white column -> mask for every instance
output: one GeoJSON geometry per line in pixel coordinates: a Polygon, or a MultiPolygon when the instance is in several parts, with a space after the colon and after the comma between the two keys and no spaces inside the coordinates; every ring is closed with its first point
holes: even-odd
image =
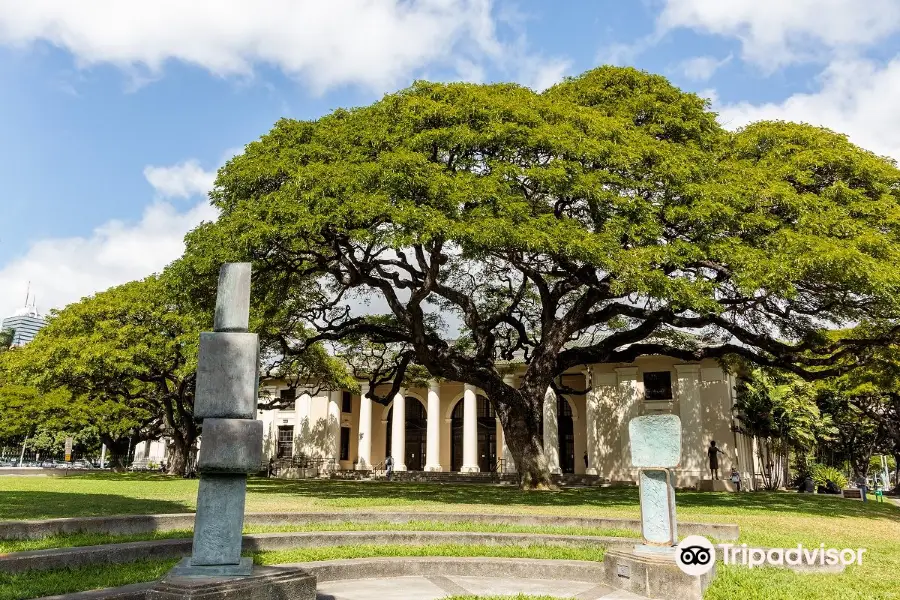
{"type": "MultiPolygon", "coordinates": [[[[505,436],[505,432],[501,424],[502,444],[502,453],[501,455],[503,459],[504,471],[509,473],[513,473],[517,472],[516,465],[512,454],[508,446],[505,436]]],[[[516,376],[513,374],[508,374],[503,376],[504,383],[512,387],[516,387],[516,376]]]]}
{"type": "MultiPolygon", "coordinates": [[[[299,449],[295,454],[299,452],[307,456],[312,456],[311,451],[314,445],[311,420],[311,397],[308,392],[304,392],[295,400],[296,428],[294,434],[299,443],[299,449]]],[[[295,440],[295,449],[298,444],[295,440]]]]}
{"type": "Polygon", "coordinates": [[[370,386],[366,383],[361,383],[361,394],[358,435],[358,461],[356,465],[356,470],[370,470],[372,466],[371,464],[372,424],[372,404],[371,400],[368,396],[370,386]]]}
{"type": "Polygon", "coordinates": [[[637,481],[636,472],[632,465],[630,436],[628,431],[630,420],[640,415],[641,401],[637,378],[637,367],[616,368],[618,382],[617,393],[621,414],[620,428],[621,434],[621,449],[623,460],[622,478],[626,480],[637,481]]]}
{"type": "Polygon", "coordinates": [[[585,472],[588,475],[599,475],[598,468],[600,464],[600,459],[598,439],[598,430],[599,398],[593,386],[593,372],[591,368],[584,370],[586,393],[585,397],[586,401],[585,419],[586,435],[586,451],[588,458],[588,465],[585,472]]]}
{"type": "Polygon", "coordinates": [[[464,390],[463,449],[463,464],[461,468],[461,472],[479,472],[478,460],[477,435],[477,396],[474,387],[466,383],[464,390]]]}
{"type": "Polygon", "coordinates": [[[548,388],[545,393],[543,405],[543,449],[548,462],[548,468],[551,474],[561,474],[559,457],[558,414],[557,397],[552,388],[548,388]]]}
{"type": "Polygon", "coordinates": [[[103,469],[105,468],[106,444],[103,444],[101,449],[100,468],[103,469]]]}
{"type": "Polygon", "coordinates": [[[391,454],[393,458],[394,465],[393,467],[395,471],[406,471],[405,458],[405,423],[406,419],[405,414],[405,390],[401,389],[395,396],[393,401],[392,416],[392,435],[391,454]]]}
{"type": "Polygon", "coordinates": [[[341,426],[341,412],[342,390],[332,390],[329,395],[327,415],[327,421],[326,458],[332,458],[333,462],[327,466],[337,470],[340,458],[341,426]]]}
{"type": "Polygon", "coordinates": [[[439,392],[440,388],[439,382],[435,380],[430,380],[429,385],[427,403],[427,415],[426,460],[425,471],[434,471],[438,472],[442,471],[442,467],[440,463],[440,396],[439,392]]]}
{"type": "Polygon", "coordinates": [[[706,450],[703,435],[703,424],[699,382],[699,365],[683,364],[675,365],[676,375],[676,387],[675,392],[679,405],[680,418],[682,427],[682,447],[680,469],[680,484],[685,485],[693,485],[703,478],[706,450]]]}

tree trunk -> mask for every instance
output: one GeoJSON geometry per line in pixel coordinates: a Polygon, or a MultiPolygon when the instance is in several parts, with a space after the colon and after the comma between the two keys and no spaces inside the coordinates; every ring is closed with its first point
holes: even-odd
{"type": "Polygon", "coordinates": [[[171,475],[185,476],[190,465],[191,452],[193,451],[194,439],[188,444],[183,436],[176,434],[171,437],[171,442],[169,446],[167,472],[171,475]]]}
{"type": "Polygon", "coordinates": [[[494,402],[500,418],[506,442],[513,457],[519,478],[520,488],[528,490],[537,490],[557,489],[551,478],[548,461],[543,449],[543,439],[541,435],[541,422],[543,418],[543,393],[529,399],[522,393],[509,395],[502,404],[494,402]]]}
{"type": "Polygon", "coordinates": [[[118,472],[124,471],[127,467],[127,456],[131,441],[127,438],[114,439],[107,435],[100,435],[101,442],[107,446],[107,454],[106,461],[110,464],[113,471],[118,472]]]}
{"type": "Polygon", "coordinates": [[[186,476],[191,466],[191,457],[194,447],[199,436],[199,428],[193,419],[192,410],[193,403],[192,390],[192,384],[185,379],[179,387],[178,393],[166,396],[164,400],[166,429],[171,442],[170,447],[169,462],[167,472],[171,475],[186,476]]]}

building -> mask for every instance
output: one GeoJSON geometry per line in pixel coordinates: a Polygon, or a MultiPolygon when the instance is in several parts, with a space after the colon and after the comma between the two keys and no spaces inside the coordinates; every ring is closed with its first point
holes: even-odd
{"type": "Polygon", "coordinates": [[[45,325],[45,321],[39,314],[35,306],[31,305],[22,308],[15,312],[14,315],[3,319],[0,323],[0,330],[9,329],[14,330],[14,334],[12,346],[21,346],[33,340],[39,330],[45,325]]]}
{"type": "MultiPolygon", "coordinates": [[[[345,391],[292,390],[282,381],[265,381],[262,390],[286,400],[287,408],[259,411],[258,418],[264,422],[264,455],[274,458],[289,458],[299,455],[333,461],[336,469],[368,469],[381,464],[389,453],[393,456],[396,470],[484,472],[489,471],[515,471],[515,465],[504,441],[502,428],[487,398],[476,388],[456,382],[433,382],[426,388],[403,389],[387,407],[373,402],[366,395],[368,388],[363,383],[361,396],[345,391]]],[[[676,486],[687,487],[709,478],[706,450],[711,439],[727,454],[719,460],[723,479],[734,465],[748,482],[752,476],[752,449],[747,438],[733,431],[734,379],[713,360],[687,365],[669,357],[648,356],[629,364],[598,364],[564,374],[564,384],[573,389],[588,389],[588,394],[559,397],[544,403],[543,433],[546,453],[555,473],[595,474],[609,481],[634,482],[637,474],[630,466],[628,420],[642,414],[664,413],[679,414],[683,429],[682,464],[676,471],[676,486]]],[[[519,371],[507,376],[512,385],[525,369],[522,364],[519,371]]]]}

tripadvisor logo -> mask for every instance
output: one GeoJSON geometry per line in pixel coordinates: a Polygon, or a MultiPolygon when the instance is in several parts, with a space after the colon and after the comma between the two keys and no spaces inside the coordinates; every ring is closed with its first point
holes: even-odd
{"type": "MultiPolygon", "coordinates": [[[[794,548],[787,549],[779,548],[752,548],[744,544],[737,546],[730,544],[720,544],[723,564],[728,565],[736,564],[751,568],[763,566],[798,566],[802,565],[817,566],[827,566],[861,564],[866,549],[845,549],[825,548],[824,543],[817,548],[808,549],[799,544],[794,548]]],[[[680,569],[688,575],[697,576],[705,574],[712,569],[716,559],[716,548],[708,539],[702,536],[693,535],[685,538],[676,547],[676,562],[680,569]]]]}
{"type": "Polygon", "coordinates": [[[696,535],[691,535],[683,539],[676,547],[676,562],[680,569],[688,575],[699,576],[705,574],[713,568],[716,558],[716,550],[712,543],[705,537],[696,535]]]}

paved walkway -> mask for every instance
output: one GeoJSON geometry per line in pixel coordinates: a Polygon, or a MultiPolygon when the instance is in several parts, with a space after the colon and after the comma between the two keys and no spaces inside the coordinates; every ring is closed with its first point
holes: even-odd
{"type": "Polygon", "coordinates": [[[536,579],[503,579],[484,577],[457,576],[449,577],[440,576],[426,577],[410,576],[378,579],[363,579],[322,582],[317,587],[317,600],[383,600],[387,598],[394,600],[436,600],[453,595],[477,594],[482,595],[515,595],[521,593],[536,595],[548,595],[561,598],[574,598],[578,600],[643,600],[640,596],[593,583],[536,579]]]}

